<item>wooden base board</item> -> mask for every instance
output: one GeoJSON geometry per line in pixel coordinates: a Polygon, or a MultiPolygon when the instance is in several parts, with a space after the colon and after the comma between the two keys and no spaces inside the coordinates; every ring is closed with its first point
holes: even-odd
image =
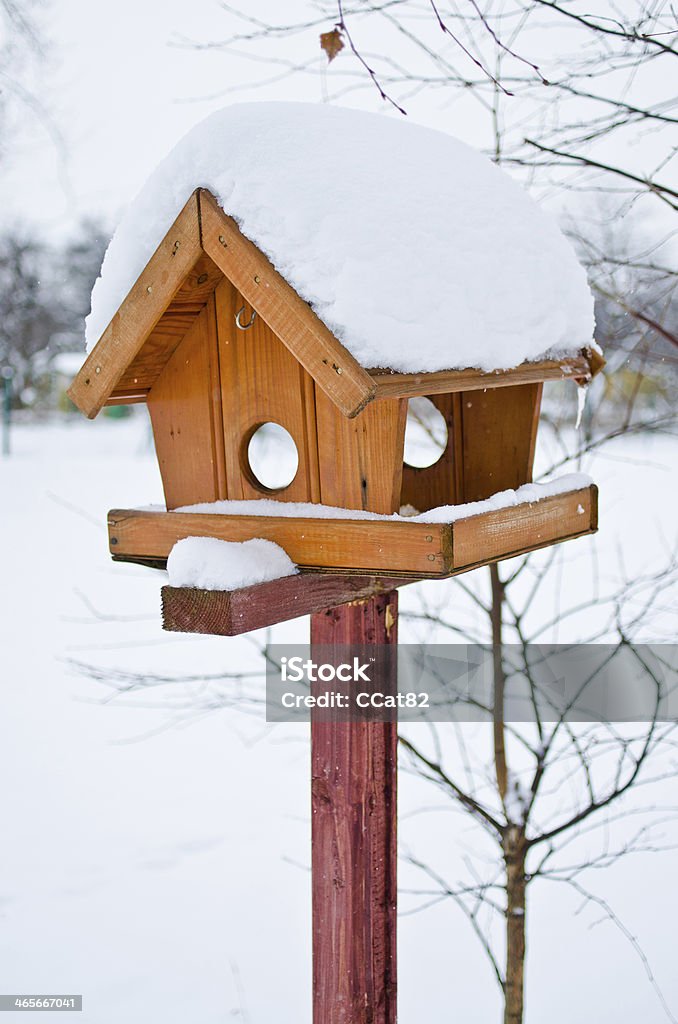
{"type": "Polygon", "coordinates": [[[192,588],[179,588],[164,586],[161,591],[163,628],[168,631],[227,636],[239,635],[274,624],[386,593],[413,580],[372,577],[360,577],[325,573],[309,572],[232,591],[208,591],[192,588]]]}
{"type": "Polygon", "coordinates": [[[234,542],[263,537],[279,544],[301,569],[357,575],[383,575],[416,578],[444,578],[486,564],[590,533],[597,529],[597,487],[592,486],[511,507],[482,513],[451,523],[422,523],[414,521],[324,519],[122,510],[111,510],[108,521],[110,549],[115,559],[158,564],[167,558],[176,541],[186,537],[212,537],[234,542]]]}

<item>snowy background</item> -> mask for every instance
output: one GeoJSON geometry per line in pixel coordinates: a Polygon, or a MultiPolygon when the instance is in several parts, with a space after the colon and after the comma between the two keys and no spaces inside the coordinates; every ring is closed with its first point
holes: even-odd
{"type": "MultiPolygon", "coordinates": [[[[309,749],[306,726],[267,726],[255,702],[224,707],[223,693],[240,693],[238,682],[212,685],[210,675],[260,670],[257,641],[163,635],[159,619],[160,574],[109,562],[105,524],[106,510],[163,500],[144,409],[128,419],[87,422],[71,416],[31,415],[28,399],[12,430],[12,456],[0,459],[0,659],[0,992],[82,992],[84,1023],[297,1024],[310,1021],[309,749]],[[126,672],[177,680],[125,695],[126,672]]],[[[6,122],[8,143],[0,151],[1,222],[56,246],[67,244],[85,215],[97,219],[106,235],[162,156],[196,121],[231,99],[322,100],[328,95],[325,70],[312,80],[274,76],[240,54],[182,47],[182,38],[219,39],[226,33],[222,4],[119,0],[114,12],[83,0],[60,0],[43,8],[49,51],[23,82],[39,106],[19,105],[6,122]]],[[[528,1024],[567,1024],[574,1019],[601,1024],[660,1024],[668,1018],[647,980],[646,968],[621,933],[562,889],[535,888],[528,936],[527,1013],[528,1024]]],[[[601,529],[597,537],[569,543],[538,611],[547,621],[561,608],[640,573],[661,569],[675,545],[676,441],[669,433],[622,438],[576,468],[592,474],[601,487],[601,529]]],[[[494,981],[464,917],[450,902],[410,915],[417,901],[402,896],[399,980],[401,1022],[497,1021],[500,1003],[494,981]]],[[[596,891],[609,901],[643,948],[674,1015],[678,1013],[674,926],[678,916],[674,852],[623,860],[595,878],[596,891]]],[[[464,857],[482,855],[460,816],[427,809],[436,801],[430,790],[403,772],[400,797],[402,849],[443,858],[451,878],[462,873],[464,857]]],[[[490,140],[474,108],[464,101],[448,107],[442,92],[417,96],[413,119],[452,132],[472,145],[487,147],[490,140]]],[[[448,596],[462,616],[472,615],[451,583],[403,590],[403,610],[448,596]]],[[[652,639],[675,640],[675,600],[665,594],[652,639]]],[[[271,639],[304,641],[307,622],[283,626],[271,639]]],[[[678,801],[667,782],[651,798],[669,808],[678,801]]],[[[678,830],[672,820],[663,825],[663,845],[678,843],[678,830]]],[[[280,4],[257,0],[257,15],[273,17],[280,4]]],[[[378,110],[379,102],[369,91],[354,104],[378,110]]],[[[571,619],[559,639],[575,637],[583,624],[571,619]]],[[[638,152],[653,152],[657,138],[646,133],[638,152]]],[[[412,871],[403,863],[401,885],[415,885],[412,871]]],[[[302,52],[301,41],[284,51],[292,63],[302,52]]],[[[306,5],[294,0],[289,17],[302,15],[306,5]]],[[[554,449],[538,453],[542,466],[550,462],[554,449]]],[[[651,211],[645,224],[665,229],[651,211]]],[[[257,694],[257,680],[241,686],[257,694]]]]}
{"type": "MultiPolygon", "coordinates": [[[[205,689],[201,682],[112,700],[110,687],[81,676],[73,661],[115,670],[181,677],[260,667],[247,640],[163,635],[159,621],[159,574],[109,562],[104,522],[107,508],[161,501],[160,482],[144,416],[120,423],[54,423],[17,429],[13,458],[2,461],[3,677],[0,746],[2,841],[0,848],[0,986],[4,991],[83,992],[87,1024],[202,1021],[298,1022],[310,1019],[309,763],[307,726],[266,726],[258,709],[191,711],[191,692],[198,703],[205,689]]],[[[590,912],[576,917],[578,901],[554,888],[535,896],[529,941],[528,1006],[532,1019],[564,1024],[575,1018],[605,1022],[666,1020],[638,959],[619,932],[590,912]]],[[[580,594],[595,547],[603,579],[618,575],[618,545],[623,544],[630,574],[660,563],[674,530],[675,446],[665,440],[643,438],[586,465],[601,485],[601,533],[569,544],[559,598],[580,594]],[[628,544],[643,522],[647,548],[628,544]]],[[[400,1016],[403,1021],[496,1020],[499,1005],[492,978],[461,913],[450,904],[400,918],[400,1016]]],[[[677,1003],[674,932],[678,899],[672,880],[675,854],[623,862],[595,883],[641,942],[670,1002],[677,1003]]],[[[412,813],[436,798],[406,775],[401,777],[401,842],[419,853],[436,846],[454,863],[467,853],[464,824],[456,815],[412,813]]],[[[303,620],[279,628],[278,642],[303,642],[307,626],[303,620]]],[[[415,602],[415,587],[403,591],[403,609],[415,602]]]]}

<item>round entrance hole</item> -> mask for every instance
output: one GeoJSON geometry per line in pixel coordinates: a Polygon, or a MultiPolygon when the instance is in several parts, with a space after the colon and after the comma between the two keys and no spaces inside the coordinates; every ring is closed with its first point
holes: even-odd
{"type": "Polygon", "coordinates": [[[297,447],[290,433],[276,422],[267,422],[256,428],[247,445],[247,459],[250,471],[256,483],[266,490],[281,490],[290,485],[296,476],[299,461],[297,447]]]}
{"type": "Polygon", "coordinates": [[[409,399],[404,442],[404,463],[412,468],[428,468],[438,462],[447,448],[448,440],[448,428],[444,417],[429,398],[422,397],[409,399]]]}

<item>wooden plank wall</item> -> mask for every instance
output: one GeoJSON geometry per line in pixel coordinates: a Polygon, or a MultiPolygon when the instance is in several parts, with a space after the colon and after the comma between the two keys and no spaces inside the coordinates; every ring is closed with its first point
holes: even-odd
{"type": "Polygon", "coordinates": [[[203,310],[194,320],[192,326],[173,354],[147,398],[167,506],[169,510],[188,504],[213,501],[227,496],[224,468],[222,429],[214,300],[212,296],[203,310]]]}
{"type": "Polygon", "coordinates": [[[258,316],[249,330],[242,332],[235,325],[235,314],[245,303],[231,283],[224,278],[197,316],[150,390],[147,398],[168,510],[182,505],[223,499],[248,499],[272,496],[289,501],[321,501],[316,436],[314,381],[258,316]],[[249,468],[247,446],[254,429],[271,420],[288,430],[296,445],[300,464],[293,482],[286,488],[271,490],[260,485],[249,468]]]}
{"type": "Polygon", "coordinates": [[[403,453],[407,400],[396,399],[373,402],[356,418],[348,420],[320,388],[316,388],[316,403],[319,446],[320,500],[325,504],[373,511],[386,514],[399,510],[403,468],[403,453]]]}
{"type": "Polygon", "coordinates": [[[247,331],[239,330],[235,323],[236,312],[245,305],[244,322],[249,320],[251,308],[231,283],[224,279],[215,291],[221,399],[223,406],[223,433],[228,497],[232,499],[255,499],[269,496],[288,501],[320,501],[319,475],[317,453],[314,385],[311,377],[259,316],[247,331]],[[296,476],[289,486],[272,491],[262,486],[250,470],[247,458],[247,444],[257,427],[269,421],[277,423],[288,431],[296,445],[299,461],[296,476]]]}
{"type": "Polygon", "coordinates": [[[543,384],[537,383],[461,394],[463,473],[461,501],[468,502],[484,499],[495,493],[531,482],[541,399],[543,384]]]}
{"type": "MultiPolygon", "coordinates": [[[[271,496],[389,512],[405,503],[422,510],[445,504],[477,500],[530,481],[542,385],[535,383],[429,396],[446,419],[450,440],[446,451],[435,466],[420,470],[402,464],[407,397],[384,397],[373,402],[351,420],[315,382],[259,314],[250,330],[241,332],[234,324],[236,311],[244,305],[247,318],[252,308],[209,256],[202,254],[189,270],[169,306],[120,380],[111,401],[148,400],[168,507],[227,497],[237,499],[271,496]],[[299,455],[299,470],[289,487],[272,490],[262,487],[248,466],[247,446],[253,430],[266,421],[277,422],[291,434],[299,455]]],[[[267,291],[261,278],[255,291],[259,299],[267,291]]],[[[189,204],[181,217],[195,216],[195,205],[189,204]]],[[[173,268],[181,250],[173,241],[173,268]]],[[[233,245],[246,246],[234,230],[233,245]]]]}
{"type": "Polygon", "coordinates": [[[456,504],[484,499],[495,493],[531,482],[543,384],[536,383],[468,392],[427,396],[444,417],[448,430],[448,444],[440,459],[433,466],[421,469],[405,465],[403,470],[402,503],[411,505],[421,511],[447,504],[456,504]]]}

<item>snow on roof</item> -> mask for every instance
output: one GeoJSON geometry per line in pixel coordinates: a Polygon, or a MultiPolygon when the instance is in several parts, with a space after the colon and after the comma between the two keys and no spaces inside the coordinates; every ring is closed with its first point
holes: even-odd
{"type": "Polygon", "coordinates": [[[333,106],[290,103],[251,103],[231,106],[215,112],[191,130],[157,168],[127,212],[110,245],[92,295],[92,311],[86,323],[88,348],[98,340],[193,189],[206,188],[363,366],[417,372],[456,368],[505,369],[548,355],[568,356],[592,341],[593,301],[583,270],[552,216],[538,207],[518,184],[483,156],[452,137],[402,120],[333,106]]]}

